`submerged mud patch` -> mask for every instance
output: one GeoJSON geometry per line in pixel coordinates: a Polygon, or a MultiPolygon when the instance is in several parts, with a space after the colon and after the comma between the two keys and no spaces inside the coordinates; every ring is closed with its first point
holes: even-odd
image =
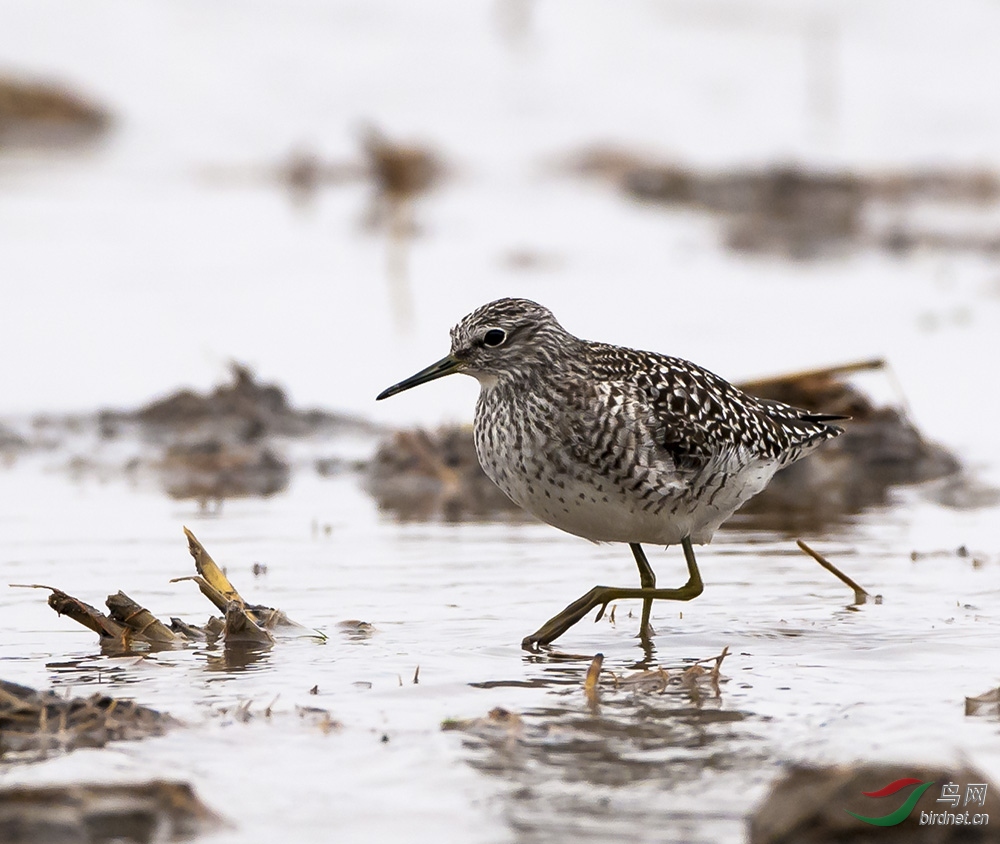
{"type": "Polygon", "coordinates": [[[0,680],[0,757],[4,760],[43,757],[54,751],[66,751],[81,747],[101,747],[111,741],[135,739],[160,734],[179,723],[168,715],[130,701],[97,694],[85,698],[61,696],[52,691],[41,692],[23,685],[0,680]]]}

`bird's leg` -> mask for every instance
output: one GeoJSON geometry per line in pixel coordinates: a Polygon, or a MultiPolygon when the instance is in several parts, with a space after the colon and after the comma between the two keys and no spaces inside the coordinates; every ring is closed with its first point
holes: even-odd
{"type": "MultiPolygon", "coordinates": [[[[689,575],[687,582],[678,589],[637,588],[620,588],[604,586],[596,586],[547,622],[533,634],[522,641],[522,649],[536,651],[539,645],[547,645],[583,618],[594,608],[601,607],[601,613],[611,601],[628,599],[689,601],[700,595],[704,588],[689,537],[685,537],[682,542],[689,575]]],[[[640,575],[644,574],[640,563],[640,575]]]]}
{"type": "MultiPolygon", "coordinates": [[[[639,570],[641,587],[645,589],[655,589],[656,583],[656,577],[639,543],[629,543],[639,570]]],[[[643,599],[643,607],[639,635],[640,640],[647,641],[652,637],[653,631],[649,623],[653,599],[648,597],[643,599]]]]}

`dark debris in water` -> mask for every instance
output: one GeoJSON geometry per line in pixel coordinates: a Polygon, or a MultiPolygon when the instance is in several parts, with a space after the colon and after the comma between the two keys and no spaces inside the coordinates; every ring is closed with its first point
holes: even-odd
{"type": "Polygon", "coordinates": [[[375,631],[374,625],[368,622],[356,619],[349,619],[337,623],[338,629],[348,637],[353,640],[365,640],[371,638],[375,631]]]}
{"type": "MultiPolygon", "coordinates": [[[[300,721],[318,729],[322,733],[327,734],[342,729],[342,723],[335,719],[329,711],[321,707],[296,705],[291,712],[286,709],[278,709],[276,698],[263,707],[254,709],[254,700],[245,700],[231,706],[218,706],[213,710],[216,715],[240,723],[260,722],[271,723],[280,719],[286,719],[291,713],[300,721]]],[[[309,694],[318,694],[318,687],[315,692],[310,690],[309,694]]]]}
{"type": "Polygon", "coordinates": [[[384,227],[397,235],[409,235],[416,231],[415,222],[406,212],[413,199],[429,191],[441,182],[448,172],[441,155],[425,144],[394,141],[376,126],[368,124],[362,132],[362,145],[370,178],[375,187],[375,193],[369,214],[368,224],[374,227],[384,227]]]}
{"type": "Polygon", "coordinates": [[[0,423],[0,457],[7,455],[13,455],[30,447],[29,441],[12,429],[0,423]]]}
{"type": "Polygon", "coordinates": [[[501,734],[516,735],[522,732],[524,724],[522,718],[517,714],[503,707],[495,707],[484,716],[480,717],[464,719],[445,719],[440,726],[444,730],[457,730],[478,733],[496,731],[501,734]]]}
{"type": "Polygon", "coordinates": [[[979,771],[966,767],[958,769],[919,765],[862,763],[851,766],[812,767],[796,766],[788,769],[754,811],[749,824],[749,844],[831,844],[835,842],[870,842],[874,844],[971,844],[1000,841],[996,826],[949,822],[921,823],[921,816],[932,814],[940,816],[945,810],[955,815],[987,814],[991,819],[1000,816],[1000,797],[995,786],[979,771]],[[880,819],[905,806],[905,800],[921,788],[923,783],[931,783],[921,794],[914,807],[896,824],[882,825],[869,823],[855,816],[880,819]],[[871,795],[901,781],[911,780],[899,786],[900,794],[891,805],[871,795]],[[938,800],[949,793],[957,795],[954,803],[938,800]],[[954,787],[951,792],[943,791],[949,784],[954,787]],[[978,784],[982,790],[968,791],[978,784]]]}
{"type": "Polygon", "coordinates": [[[992,561],[990,555],[982,551],[972,551],[965,544],[956,548],[948,549],[922,550],[913,550],[910,554],[911,562],[944,561],[958,560],[968,563],[973,568],[980,568],[992,561]]]}
{"type": "Polygon", "coordinates": [[[929,229],[921,225],[900,223],[901,211],[917,206],[933,206],[944,212],[957,207],[988,208],[1000,201],[1000,175],[990,170],[952,169],[875,172],[813,168],[796,164],[777,164],[706,171],[613,147],[596,147],[571,156],[568,167],[574,173],[607,179],[631,199],[714,215],[720,219],[723,245],[737,252],[770,254],[795,259],[814,259],[858,248],[875,248],[899,254],[924,249],[1000,254],[1000,238],[988,224],[977,230],[955,233],[951,228],[929,229]],[[895,221],[880,226],[875,219],[880,210],[895,221]]]}
{"type": "Polygon", "coordinates": [[[162,486],[170,497],[181,500],[193,499],[199,502],[203,510],[209,510],[211,504],[217,511],[226,499],[250,497],[268,497],[286,490],[291,476],[291,466],[269,447],[257,445],[225,445],[221,440],[207,440],[193,444],[176,443],[167,447],[158,466],[162,486]]]}
{"type": "MultiPolygon", "coordinates": [[[[132,701],[96,694],[86,698],[63,697],[51,691],[41,692],[19,684],[0,680],[0,757],[5,758],[15,753],[21,758],[84,747],[101,747],[110,741],[134,739],[160,734],[178,723],[170,716],[139,705],[132,701]]],[[[0,840],[9,840],[0,834],[0,840]]]]}
{"type": "MultiPolygon", "coordinates": [[[[721,665],[729,654],[729,648],[727,647],[717,656],[674,666],[657,666],[621,675],[610,672],[610,688],[617,690],[623,690],[646,694],[684,693],[696,703],[704,701],[707,694],[716,700],[721,699],[721,684],[729,680],[721,674],[721,665]]],[[[595,690],[608,687],[608,683],[598,686],[594,680],[595,690]]],[[[585,680],[585,693],[588,685],[585,680]]]]}
{"type": "Polygon", "coordinates": [[[61,786],[14,786],[0,789],[0,839],[7,844],[96,844],[152,844],[189,839],[223,826],[225,821],[198,798],[189,784],[184,782],[156,780],[142,783],[98,783],[61,786]]]}

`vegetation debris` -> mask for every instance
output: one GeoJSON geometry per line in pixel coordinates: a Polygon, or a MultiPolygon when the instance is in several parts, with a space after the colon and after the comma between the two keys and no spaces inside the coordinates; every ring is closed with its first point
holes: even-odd
{"type": "Polygon", "coordinates": [[[440,726],[444,730],[456,730],[480,733],[484,732],[494,734],[498,732],[510,735],[516,735],[522,731],[524,723],[520,715],[502,707],[496,707],[482,717],[467,719],[445,719],[440,726]]]}
{"type": "MultiPolygon", "coordinates": [[[[84,698],[63,697],[52,691],[41,692],[23,685],[0,679],[0,758],[7,759],[9,755],[29,756],[44,755],[54,750],[64,751],[81,747],[101,747],[110,741],[136,739],[151,735],[160,735],[168,728],[179,723],[170,716],[137,704],[133,701],[97,694],[84,698]]],[[[0,840],[9,840],[0,834],[0,840]]]]}
{"type": "Polygon", "coordinates": [[[596,705],[599,698],[599,684],[601,671],[604,659],[603,653],[598,653],[594,657],[586,673],[584,684],[584,692],[590,705],[596,705]]]}
{"type": "Polygon", "coordinates": [[[1000,717],[1000,687],[998,687],[978,696],[965,698],[965,716],[993,716],[1000,717]]]}
{"type": "Polygon", "coordinates": [[[62,786],[14,786],[0,789],[0,839],[7,844],[37,844],[42,841],[64,844],[117,844],[122,841],[137,844],[185,840],[223,826],[225,821],[197,797],[190,784],[183,782],[156,780],[143,783],[99,783],[62,786]]]}
{"type": "MultiPolygon", "coordinates": [[[[174,616],[169,627],[121,591],[107,597],[110,616],[54,587],[31,583],[25,587],[50,589],[49,604],[59,615],[65,615],[98,634],[103,647],[113,651],[129,652],[138,647],[146,649],[168,648],[194,642],[213,642],[220,638],[227,646],[244,645],[267,648],[274,644],[273,630],[296,632],[308,630],[280,610],[262,605],[247,603],[191,531],[184,529],[198,575],[174,578],[171,582],[192,580],[222,614],[222,618],[212,616],[204,626],[192,625],[174,616]]],[[[324,635],[310,630],[308,634],[326,640],[324,635]]],[[[360,629],[364,622],[352,621],[354,627],[360,629]]]]}
{"type": "MultiPolygon", "coordinates": [[[[391,140],[377,127],[368,124],[362,132],[362,145],[367,161],[369,174],[376,188],[376,197],[371,211],[370,222],[377,226],[387,224],[391,227],[400,225],[399,221],[394,219],[399,213],[399,206],[428,191],[439,183],[447,171],[440,156],[424,144],[404,143],[391,140]]],[[[405,233],[413,233],[413,220],[408,218],[401,222],[405,233]]]]}
{"type": "Polygon", "coordinates": [[[716,656],[672,667],[658,666],[620,676],[610,671],[610,685],[616,689],[622,689],[645,694],[662,694],[670,692],[685,692],[691,694],[699,703],[702,699],[701,690],[707,685],[716,699],[721,697],[720,682],[724,681],[721,672],[721,664],[729,654],[728,645],[716,656]],[[711,663],[711,668],[705,668],[703,663],[711,663]]]}

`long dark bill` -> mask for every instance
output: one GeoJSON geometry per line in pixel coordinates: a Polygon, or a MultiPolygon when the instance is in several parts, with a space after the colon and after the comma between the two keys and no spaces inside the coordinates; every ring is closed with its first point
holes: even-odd
{"type": "Polygon", "coordinates": [[[460,370],[461,362],[450,355],[381,392],[376,398],[377,401],[387,398],[409,389],[451,374],[460,370]]]}

